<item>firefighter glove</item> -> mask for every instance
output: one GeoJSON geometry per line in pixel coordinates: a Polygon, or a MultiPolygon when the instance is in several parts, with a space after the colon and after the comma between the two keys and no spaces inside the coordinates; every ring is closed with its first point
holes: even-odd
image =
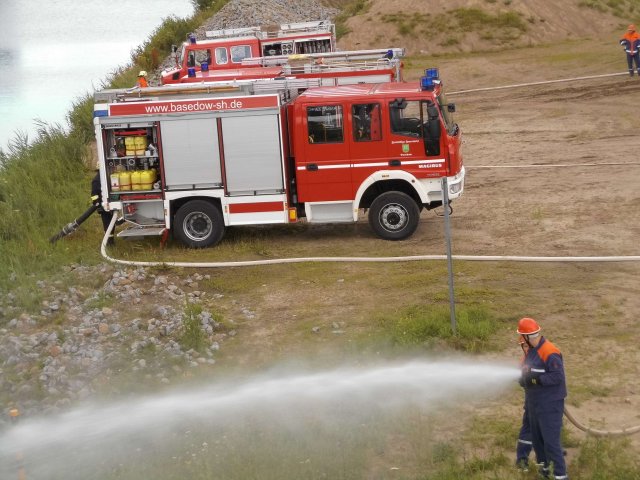
{"type": "Polygon", "coordinates": [[[530,371],[523,371],[523,373],[519,380],[519,384],[524,388],[541,385],[540,380],[537,374],[533,373],[530,371]]]}

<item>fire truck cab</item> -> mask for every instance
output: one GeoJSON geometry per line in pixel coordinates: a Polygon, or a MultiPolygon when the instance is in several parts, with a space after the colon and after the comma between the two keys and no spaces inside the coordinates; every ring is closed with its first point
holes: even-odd
{"type": "Polygon", "coordinates": [[[455,107],[447,103],[439,85],[432,90],[422,89],[420,82],[406,83],[362,84],[338,87],[310,89],[303,93],[288,108],[291,136],[291,153],[295,170],[295,204],[304,210],[298,213],[310,222],[325,221],[335,222],[356,221],[360,209],[369,210],[369,223],[379,237],[391,240],[407,238],[416,230],[421,209],[442,205],[441,177],[449,177],[449,196],[456,199],[463,191],[464,171],[460,149],[460,130],[450,117],[455,107]]]}
{"type": "Polygon", "coordinates": [[[164,234],[169,231],[185,245],[197,248],[214,245],[221,240],[228,226],[293,223],[304,217],[308,223],[341,223],[358,221],[360,211],[367,210],[369,225],[380,238],[397,241],[409,237],[417,229],[421,210],[440,206],[443,202],[443,177],[447,177],[449,198],[455,199],[463,193],[465,172],[460,151],[460,130],[450,117],[455,106],[447,104],[437,72],[419,82],[397,82],[323,86],[321,80],[274,80],[239,83],[156,87],[142,90],[109,90],[97,93],[94,117],[101,172],[103,209],[119,212],[129,226],[117,235],[128,237],[164,234]]]}

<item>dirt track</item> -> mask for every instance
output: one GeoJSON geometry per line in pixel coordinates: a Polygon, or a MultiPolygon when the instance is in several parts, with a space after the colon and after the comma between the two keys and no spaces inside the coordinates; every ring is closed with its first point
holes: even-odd
{"type": "Polygon", "coordinates": [[[633,106],[640,98],[640,82],[639,78],[614,77],[604,80],[610,85],[606,87],[596,80],[464,95],[455,98],[461,105],[460,121],[464,128],[465,148],[464,152],[468,175],[465,198],[455,208],[456,251],[472,254],[548,255],[590,256],[595,255],[638,255],[637,240],[640,228],[635,221],[640,203],[640,158],[634,153],[639,151],[638,120],[634,118],[633,106]],[[571,165],[564,167],[501,168],[480,168],[490,166],[559,165],[571,165]],[[626,164],[612,166],[579,166],[583,164],[626,164]]]}
{"type": "MultiPolygon", "coordinates": [[[[488,255],[577,256],[640,255],[640,117],[636,108],[640,100],[640,77],[619,76],[602,79],[452,96],[458,106],[457,121],[461,124],[465,141],[464,158],[468,173],[465,196],[456,203],[453,221],[454,253],[488,255]],[[576,165],[571,167],[481,168],[487,166],[555,165],[576,165]],[[596,164],[601,166],[577,166],[581,164],[596,164]]],[[[639,425],[640,391],[637,387],[639,357],[634,338],[640,333],[636,316],[640,308],[638,281],[640,262],[619,264],[550,264],[546,267],[530,266],[532,276],[540,276],[540,289],[526,293],[534,299],[529,311],[544,318],[549,336],[563,348],[570,378],[569,406],[579,419],[596,427],[617,428],[639,425]]],[[[606,65],[617,57],[605,56],[605,65],[552,68],[536,57],[545,53],[535,49],[529,62],[523,57],[502,63],[490,57],[491,72],[478,81],[454,79],[454,90],[624,71],[624,63],[612,69],[606,65]]],[[[513,295],[519,295],[520,278],[508,270],[504,274],[513,295]]],[[[447,62],[454,73],[473,68],[473,60],[447,62]]],[[[424,217],[418,235],[427,240],[432,219],[424,217]]],[[[632,441],[640,448],[637,434],[632,441]]],[[[587,48],[603,48],[591,43],[587,48]]]]}

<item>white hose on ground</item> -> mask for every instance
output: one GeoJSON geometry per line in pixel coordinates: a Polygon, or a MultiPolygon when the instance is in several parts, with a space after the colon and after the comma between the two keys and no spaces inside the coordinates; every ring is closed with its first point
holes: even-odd
{"type": "Polygon", "coordinates": [[[605,163],[588,163],[566,164],[536,164],[514,165],[465,165],[465,169],[497,169],[520,168],[556,168],[579,167],[595,167],[618,166],[636,166],[640,165],[640,162],[610,162],[605,163]]]}
{"type": "MultiPolygon", "coordinates": [[[[316,262],[342,262],[349,263],[366,262],[377,263],[446,260],[446,255],[427,255],[384,257],[305,257],[222,262],[178,262],[134,261],[118,259],[109,256],[106,251],[107,240],[114,227],[117,215],[114,215],[102,241],[101,248],[101,254],[108,261],[122,265],[151,267],[164,266],[187,268],[216,268],[254,266],[293,263],[316,262]]],[[[600,257],[588,256],[570,257],[566,256],[562,257],[527,256],[465,255],[453,255],[452,259],[466,261],[501,261],[524,262],[631,262],[640,261],[640,256],[608,256],[600,257]]]]}
{"type": "Polygon", "coordinates": [[[580,430],[581,430],[588,434],[598,437],[623,436],[631,435],[640,432],[640,425],[632,427],[615,430],[610,430],[608,431],[591,428],[583,425],[575,419],[575,418],[569,411],[565,406],[564,413],[565,415],[570,422],[580,430]]]}
{"type": "Polygon", "coordinates": [[[548,84],[578,81],[625,75],[629,75],[627,71],[622,73],[616,73],[595,75],[552,80],[508,85],[493,87],[487,87],[449,92],[445,95],[449,96],[470,93],[489,91],[525,87],[536,86],[548,84]]]}

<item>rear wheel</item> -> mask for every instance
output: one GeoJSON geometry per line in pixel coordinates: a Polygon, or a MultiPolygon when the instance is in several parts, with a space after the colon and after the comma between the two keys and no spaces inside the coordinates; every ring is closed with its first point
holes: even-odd
{"type": "Polygon", "coordinates": [[[216,244],[222,239],[225,229],[224,220],[220,209],[211,203],[203,200],[193,200],[186,203],[179,208],[175,216],[173,230],[177,238],[188,247],[195,248],[202,248],[211,246],[216,244]]]}
{"type": "Polygon", "coordinates": [[[369,214],[369,223],[374,232],[381,238],[387,240],[402,240],[407,238],[413,234],[417,228],[420,214],[420,210],[416,202],[408,195],[402,192],[393,192],[386,192],[375,198],[370,207],[369,214]]]}

